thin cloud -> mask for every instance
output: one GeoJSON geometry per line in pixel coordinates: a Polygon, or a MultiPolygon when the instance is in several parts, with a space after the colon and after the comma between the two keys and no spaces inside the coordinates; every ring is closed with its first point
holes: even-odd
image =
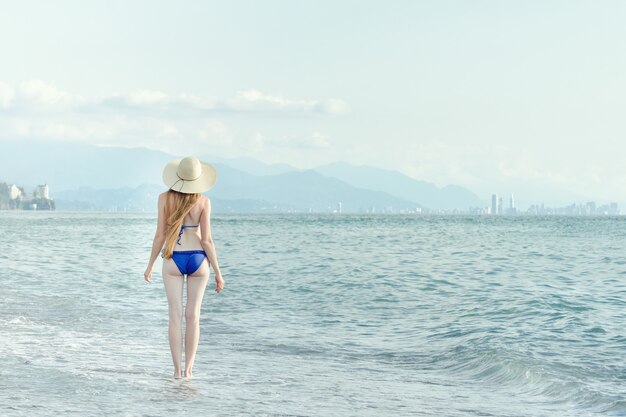
{"type": "MultiPolygon", "coordinates": [[[[182,146],[206,146],[220,152],[236,154],[249,143],[250,124],[245,118],[251,115],[259,116],[272,115],[272,122],[269,129],[275,131],[265,136],[260,136],[256,142],[252,141],[251,145],[279,149],[324,149],[330,146],[328,137],[320,132],[284,135],[275,117],[312,114],[334,116],[347,112],[347,104],[339,99],[314,100],[286,98],[282,96],[265,94],[257,90],[240,91],[231,98],[220,99],[189,94],[170,94],[156,90],[144,90],[112,94],[102,98],[84,97],[61,89],[52,83],[46,83],[40,80],[32,80],[16,85],[0,84],[0,139],[34,138],[41,139],[81,141],[100,145],[133,146],[146,146],[167,151],[182,146]],[[238,115],[237,123],[230,119],[230,124],[224,121],[232,114],[238,115]]],[[[256,129],[260,119],[255,116],[253,123],[256,129]]]]}
{"type": "Polygon", "coordinates": [[[300,113],[317,113],[339,115],[349,113],[348,105],[343,100],[332,98],[325,100],[312,100],[290,99],[277,95],[273,95],[265,94],[257,90],[239,91],[234,98],[226,101],[223,105],[224,110],[245,111],[279,111],[300,113]]]}
{"type": "Polygon", "coordinates": [[[82,97],[70,93],[57,88],[54,83],[46,83],[37,79],[21,82],[18,86],[14,86],[7,84],[0,84],[0,107],[4,110],[10,110],[24,112],[55,111],[64,110],[81,105],[84,101],[82,97]]]}
{"type": "Polygon", "coordinates": [[[188,93],[170,94],[156,90],[142,90],[123,93],[117,93],[101,98],[86,99],[81,96],[59,89],[55,84],[36,79],[24,82],[16,87],[6,84],[0,84],[0,108],[16,112],[27,113],[41,110],[54,111],[66,110],[86,113],[120,111],[130,111],[134,113],[184,115],[192,117],[216,112],[241,113],[267,113],[291,115],[304,114],[339,115],[349,113],[349,105],[339,98],[317,99],[305,99],[287,98],[280,95],[267,94],[255,89],[236,92],[233,97],[223,98],[204,97],[188,93]]]}
{"type": "Polygon", "coordinates": [[[217,110],[216,100],[208,99],[193,95],[185,94],[169,95],[159,91],[142,90],[123,94],[115,94],[94,103],[94,107],[102,107],[107,110],[118,111],[128,111],[148,113],[169,113],[180,115],[194,116],[217,110]]]}

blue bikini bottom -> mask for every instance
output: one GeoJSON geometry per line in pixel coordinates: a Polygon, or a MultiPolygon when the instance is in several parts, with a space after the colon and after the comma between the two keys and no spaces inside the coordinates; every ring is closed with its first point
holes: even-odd
{"type": "Polygon", "coordinates": [[[185,251],[173,251],[172,258],[177,266],[181,274],[193,274],[199,268],[206,257],[206,253],[202,250],[189,250],[185,251]]]}

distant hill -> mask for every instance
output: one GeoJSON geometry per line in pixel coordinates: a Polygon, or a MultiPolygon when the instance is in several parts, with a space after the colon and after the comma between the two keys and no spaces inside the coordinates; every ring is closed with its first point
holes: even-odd
{"type": "MultiPolygon", "coordinates": [[[[451,186],[440,189],[431,184],[409,178],[400,173],[371,167],[355,167],[345,163],[332,164],[311,170],[296,170],[286,164],[268,164],[249,158],[226,159],[202,154],[199,158],[212,163],[217,169],[218,177],[215,187],[209,191],[216,210],[235,211],[334,211],[341,201],[342,211],[350,212],[415,210],[418,206],[432,208],[467,208],[472,205],[482,205],[478,198],[462,187],[451,186]],[[229,163],[236,165],[242,169],[234,168],[229,163]]],[[[47,182],[50,186],[50,196],[57,200],[57,209],[116,210],[151,211],[155,209],[157,194],[165,189],[161,184],[162,170],[166,163],[177,157],[164,152],[143,148],[102,147],[73,142],[28,140],[30,141],[0,141],[0,180],[28,187],[47,182]]]]}
{"type": "MultiPolygon", "coordinates": [[[[333,212],[342,202],[342,212],[352,212],[383,211],[393,209],[415,210],[415,203],[380,192],[358,189],[333,178],[326,177],[311,170],[268,176],[256,176],[242,172],[216,162],[215,166],[219,176],[215,186],[206,194],[211,198],[215,212],[260,212],[264,211],[275,212],[293,211],[304,212],[333,212]]],[[[126,187],[115,189],[95,189],[91,187],[81,187],[77,189],[56,192],[53,196],[57,201],[57,209],[62,210],[76,210],[155,211],[157,195],[166,190],[165,186],[153,185],[144,185],[134,188],[126,187]]]]}
{"type": "Polygon", "coordinates": [[[337,162],[312,168],[321,174],[339,179],[355,187],[363,188],[385,192],[403,199],[410,200],[432,209],[461,209],[465,210],[471,207],[481,207],[487,205],[480,198],[470,191],[460,186],[452,185],[440,188],[431,183],[411,178],[399,172],[367,166],[357,166],[344,162],[337,162]]]}
{"type": "Polygon", "coordinates": [[[0,180],[21,185],[31,186],[48,182],[52,194],[60,190],[75,189],[82,187],[91,187],[97,189],[104,189],[128,187],[136,187],[143,184],[161,184],[162,167],[174,157],[164,152],[142,148],[103,147],[68,141],[28,140],[10,141],[2,140],[0,144],[0,180]]]}
{"type": "Polygon", "coordinates": [[[68,190],[58,191],[53,194],[54,198],[57,203],[57,210],[88,210],[111,211],[156,211],[156,203],[158,195],[165,188],[155,185],[144,185],[137,187],[124,187],[116,189],[95,189],[91,187],[83,187],[73,190],[68,190]]]}
{"type": "MultiPolygon", "coordinates": [[[[206,195],[211,198],[213,210],[217,213],[232,212],[331,212],[337,209],[338,202],[342,202],[342,212],[367,212],[373,208],[377,212],[393,209],[415,209],[415,204],[384,193],[357,189],[335,179],[326,177],[313,171],[288,173],[275,176],[252,176],[220,164],[215,164],[217,170],[224,180],[218,182],[206,195]]],[[[126,187],[115,189],[96,189],[88,187],[56,192],[54,196],[59,210],[156,211],[156,201],[158,194],[166,190],[165,186],[151,185],[143,185],[135,188],[126,187]]]]}
{"type": "Polygon", "coordinates": [[[230,158],[224,158],[208,155],[199,155],[198,157],[202,160],[217,162],[227,165],[240,171],[259,176],[274,175],[298,170],[298,169],[288,164],[283,163],[269,164],[248,157],[230,158]]]}
{"type": "MultiPolygon", "coordinates": [[[[94,189],[86,186],[75,190],[58,191],[55,195],[55,199],[58,210],[83,211],[121,211],[144,212],[156,212],[157,208],[156,202],[159,194],[165,191],[165,187],[156,185],[143,185],[135,188],[125,187],[118,189],[94,189]]],[[[275,203],[261,200],[245,199],[223,200],[207,193],[211,200],[213,213],[262,212],[279,211],[275,203]]],[[[282,206],[283,211],[290,208],[282,206]]]]}
{"type": "Polygon", "coordinates": [[[387,208],[414,210],[417,205],[412,201],[399,198],[383,192],[355,188],[337,179],[324,176],[312,170],[294,171],[276,175],[258,176],[250,175],[221,164],[215,164],[221,178],[211,192],[214,196],[227,200],[249,198],[257,200],[264,199],[282,205],[289,204],[306,210],[311,209],[317,211],[331,211],[337,208],[338,203],[342,202],[342,211],[364,212],[374,207],[376,211],[381,211],[387,208]]]}

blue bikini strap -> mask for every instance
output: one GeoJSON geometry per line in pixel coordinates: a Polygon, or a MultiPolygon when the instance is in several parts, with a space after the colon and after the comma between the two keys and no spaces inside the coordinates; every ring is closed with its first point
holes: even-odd
{"type": "Polygon", "coordinates": [[[186,228],[194,228],[199,226],[197,225],[181,225],[181,227],[180,231],[178,235],[177,244],[180,245],[180,240],[182,236],[183,230],[186,228]]]}

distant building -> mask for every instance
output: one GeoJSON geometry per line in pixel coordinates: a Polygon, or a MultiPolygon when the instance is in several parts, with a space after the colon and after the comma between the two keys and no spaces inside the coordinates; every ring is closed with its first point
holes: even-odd
{"type": "Polygon", "coordinates": [[[509,202],[509,207],[507,210],[507,214],[508,214],[512,215],[517,213],[517,210],[515,206],[515,201],[514,196],[515,195],[511,194],[509,202]]]}
{"type": "Polygon", "coordinates": [[[337,209],[337,213],[342,213],[342,202],[338,202],[337,209]]]}
{"type": "Polygon", "coordinates": [[[503,201],[502,197],[499,197],[498,200],[497,214],[500,215],[502,215],[504,211],[503,210],[503,201]]]}
{"type": "Polygon", "coordinates": [[[38,198],[49,199],[49,188],[47,184],[42,184],[44,185],[38,185],[35,190],[34,195],[35,198],[38,198]]]}
{"type": "Polygon", "coordinates": [[[490,207],[486,206],[488,207],[470,207],[468,213],[474,215],[479,215],[490,214],[490,207]]]}
{"type": "Polygon", "coordinates": [[[538,205],[533,205],[527,210],[526,214],[537,215],[566,215],[570,216],[593,215],[621,215],[618,204],[614,202],[602,205],[597,205],[596,202],[591,201],[586,203],[573,203],[569,205],[561,207],[544,207],[544,204],[538,205]]]}
{"type": "Polygon", "coordinates": [[[492,197],[491,205],[491,209],[490,214],[495,215],[499,214],[498,213],[498,198],[497,194],[493,194],[492,197]]]}
{"type": "Polygon", "coordinates": [[[13,200],[23,197],[23,194],[21,189],[14,184],[10,186],[9,191],[10,199],[13,200]]]}

